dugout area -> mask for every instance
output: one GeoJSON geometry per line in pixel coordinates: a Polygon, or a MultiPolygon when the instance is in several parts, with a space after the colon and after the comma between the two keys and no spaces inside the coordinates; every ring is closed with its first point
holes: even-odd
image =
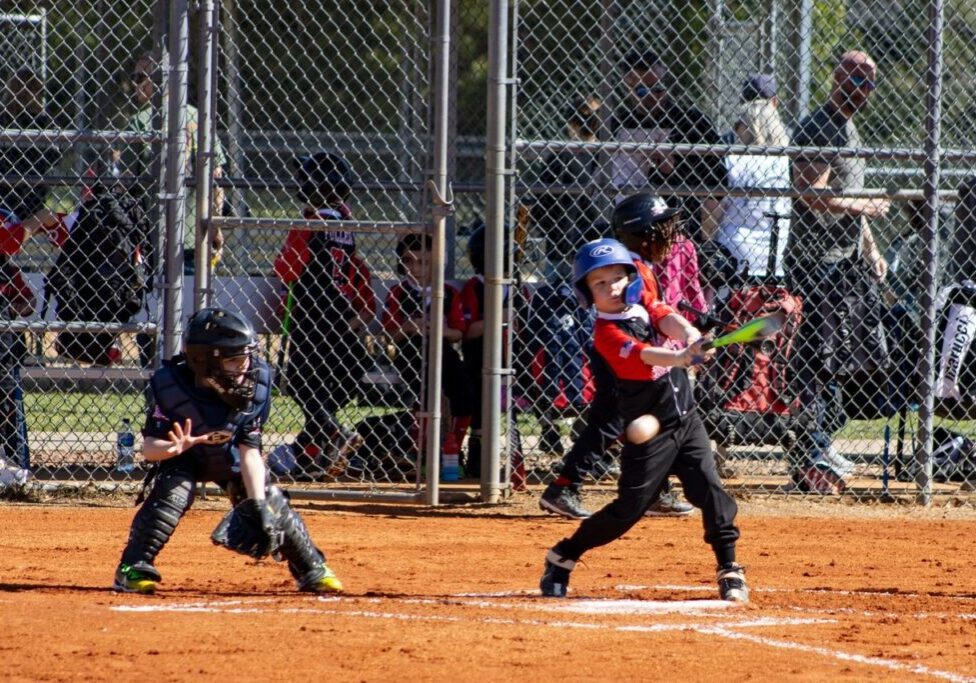
{"type": "MultiPolygon", "coordinates": [[[[255,562],[211,545],[208,535],[225,508],[224,500],[203,500],[189,512],[156,563],[164,578],[156,596],[117,595],[108,589],[134,508],[5,503],[0,509],[4,538],[0,561],[0,602],[5,634],[0,678],[27,681],[138,679],[181,681],[208,677],[239,680],[295,680],[311,676],[328,680],[650,680],[976,680],[976,569],[976,515],[969,507],[912,507],[766,500],[741,502],[739,560],[747,566],[753,602],[740,608],[717,602],[710,552],[701,540],[701,518],[646,520],[613,545],[592,551],[574,573],[568,600],[543,600],[535,595],[545,549],[576,526],[536,511],[536,492],[500,506],[430,508],[362,503],[298,504],[298,508],[348,591],[341,598],[298,595],[283,564],[255,562]]],[[[594,506],[606,495],[593,492],[594,506]]]]}

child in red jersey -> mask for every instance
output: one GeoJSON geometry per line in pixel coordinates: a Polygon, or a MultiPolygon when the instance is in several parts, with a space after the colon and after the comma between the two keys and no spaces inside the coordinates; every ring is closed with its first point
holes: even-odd
{"type": "MultiPolygon", "coordinates": [[[[430,298],[431,258],[432,241],[429,235],[411,234],[400,239],[396,248],[397,272],[405,277],[390,289],[383,316],[383,327],[390,334],[397,351],[393,364],[406,388],[405,402],[414,410],[423,410],[422,400],[426,369],[424,339],[428,332],[430,298]]],[[[448,282],[444,284],[444,312],[445,318],[442,353],[442,388],[449,401],[451,416],[450,432],[456,445],[461,445],[470,423],[473,399],[470,384],[467,380],[461,358],[454,345],[462,340],[465,323],[458,290],[448,282]]]]}
{"type": "Polygon", "coordinates": [[[622,454],[617,499],[582,522],[574,534],[556,544],[547,554],[540,586],[543,596],[565,597],[571,570],[586,551],[618,539],[642,517],[671,470],[680,478],[689,502],[702,509],[706,542],[712,546],[717,561],[720,598],[743,603],[749,599],[743,568],[735,562],[735,545],[740,533],[734,522],[738,507],[722,486],[704,425],[698,416],[686,369],[703,358],[701,334],[667,304],[642,297],[643,283],[630,251],[616,240],[604,239],[586,244],[577,255],[574,267],[574,283],[582,302],[596,307],[598,317],[594,327],[594,343],[597,353],[609,365],[617,381],[618,408],[626,425],[651,414],[661,426],[655,437],[639,443],[628,430],[622,454]],[[661,335],[687,343],[684,349],[665,348],[661,335]]]}
{"type": "MultiPolygon", "coordinates": [[[[357,397],[361,379],[367,368],[367,356],[362,339],[363,330],[375,316],[375,297],[368,268],[357,253],[354,233],[343,231],[292,230],[288,235],[274,267],[275,273],[290,288],[292,300],[289,340],[288,381],[289,390],[305,414],[305,429],[297,436],[294,447],[296,464],[315,479],[323,473],[340,474],[348,456],[362,441],[358,434],[344,430],[334,417],[335,413],[357,397]]],[[[304,203],[303,216],[307,219],[340,220],[351,218],[345,202],[351,192],[352,172],[345,160],[327,151],[297,159],[298,199],[304,203]]]]}

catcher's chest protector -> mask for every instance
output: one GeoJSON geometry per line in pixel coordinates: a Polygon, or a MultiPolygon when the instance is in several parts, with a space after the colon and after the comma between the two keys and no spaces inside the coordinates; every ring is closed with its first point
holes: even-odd
{"type": "Polygon", "coordinates": [[[773,445],[781,443],[795,425],[795,418],[801,411],[796,389],[792,384],[789,363],[802,317],[802,301],[783,287],[765,285],[745,288],[734,293],[728,304],[732,327],[737,327],[759,316],[782,312],[786,314],[786,322],[781,330],[771,337],[749,344],[724,347],[718,350],[715,359],[698,379],[697,394],[710,437],[722,445],[744,444],[773,445]]]}
{"type": "Polygon", "coordinates": [[[218,398],[204,395],[192,384],[192,375],[184,372],[175,363],[167,362],[152,377],[151,384],[156,401],[156,408],[170,421],[182,423],[189,418],[192,423],[192,436],[223,433],[227,438],[218,437],[221,443],[197,445],[188,451],[202,468],[208,480],[216,476],[215,470],[226,469],[229,473],[229,467],[234,461],[232,446],[239,429],[256,415],[261,414],[270,398],[271,370],[265,361],[254,358],[256,368],[255,395],[250,408],[245,411],[234,411],[218,398]]]}

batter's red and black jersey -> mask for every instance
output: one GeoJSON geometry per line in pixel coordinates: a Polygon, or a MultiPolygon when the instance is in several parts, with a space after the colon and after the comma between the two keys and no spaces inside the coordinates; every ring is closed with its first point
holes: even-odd
{"type": "Polygon", "coordinates": [[[639,305],[630,306],[624,313],[612,314],[599,312],[594,327],[594,348],[610,367],[617,384],[619,410],[627,421],[648,413],[655,415],[663,425],[684,415],[693,408],[693,398],[686,371],[682,368],[648,365],[641,360],[641,352],[648,347],[663,346],[663,339],[655,330],[660,320],[671,313],[670,308],[663,304],[651,312],[639,305]]]}
{"type": "MultiPolygon", "coordinates": [[[[431,302],[430,287],[421,288],[411,281],[405,279],[393,286],[388,293],[382,319],[383,330],[394,335],[406,321],[422,317],[429,310],[431,302]]],[[[464,332],[466,327],[459,290],[452,284],[444,282],[444,305],[445,323],[447,327],[464,332]]]]}
{"type": "MultiPolygon", "coordinates": [[[[274,266],[274,272],[284,284],[293,284],[293,319],[297,327],[304,320],[314,320],[315,324],[341,325],[358,315],[370,320],[375,314],[376,303],[369,270],[365,262],[356,253],[355,237],[352,233],[340,231],[321,232],[305,230],[294,230],[289,233],[274,266]]],[[[341,220],[351,218],[348,208],[343,205],[336,209],[307,210],[303,217],[307,219],[341,220]]]]}

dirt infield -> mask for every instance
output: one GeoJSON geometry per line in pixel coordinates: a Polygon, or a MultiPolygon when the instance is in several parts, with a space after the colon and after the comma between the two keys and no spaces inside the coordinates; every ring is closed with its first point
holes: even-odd
{"type": "Polygon", "coordinates": [[[134,509],[0,504],[0,611],[3,631],[0,679],[11,681],[126,680],[183,681],[213,676],[241,681],[344,680],[657,680],[976,680],[976,517],[971,510],[749,503],[742,504],[740,560],[747,565],[754,601],[740,608],[717,601],[711,555],[701,540],[700,518],[646,520],[619,542],[591,552],[574,573],[570,599],[544,600],[534,596],[545,549],[576,526],[536,512],[533,497],[524,496],[511,505],[492,508],[425,508],[359,504],[297,505],[348,591],[341,599],[296,594],[284,564],[255,562],[210,545],[209,534],[224,506],[213,500],[190,512],[157,562],[165,580],[156,596],[115,595],[108,588],[134,509]]]}

